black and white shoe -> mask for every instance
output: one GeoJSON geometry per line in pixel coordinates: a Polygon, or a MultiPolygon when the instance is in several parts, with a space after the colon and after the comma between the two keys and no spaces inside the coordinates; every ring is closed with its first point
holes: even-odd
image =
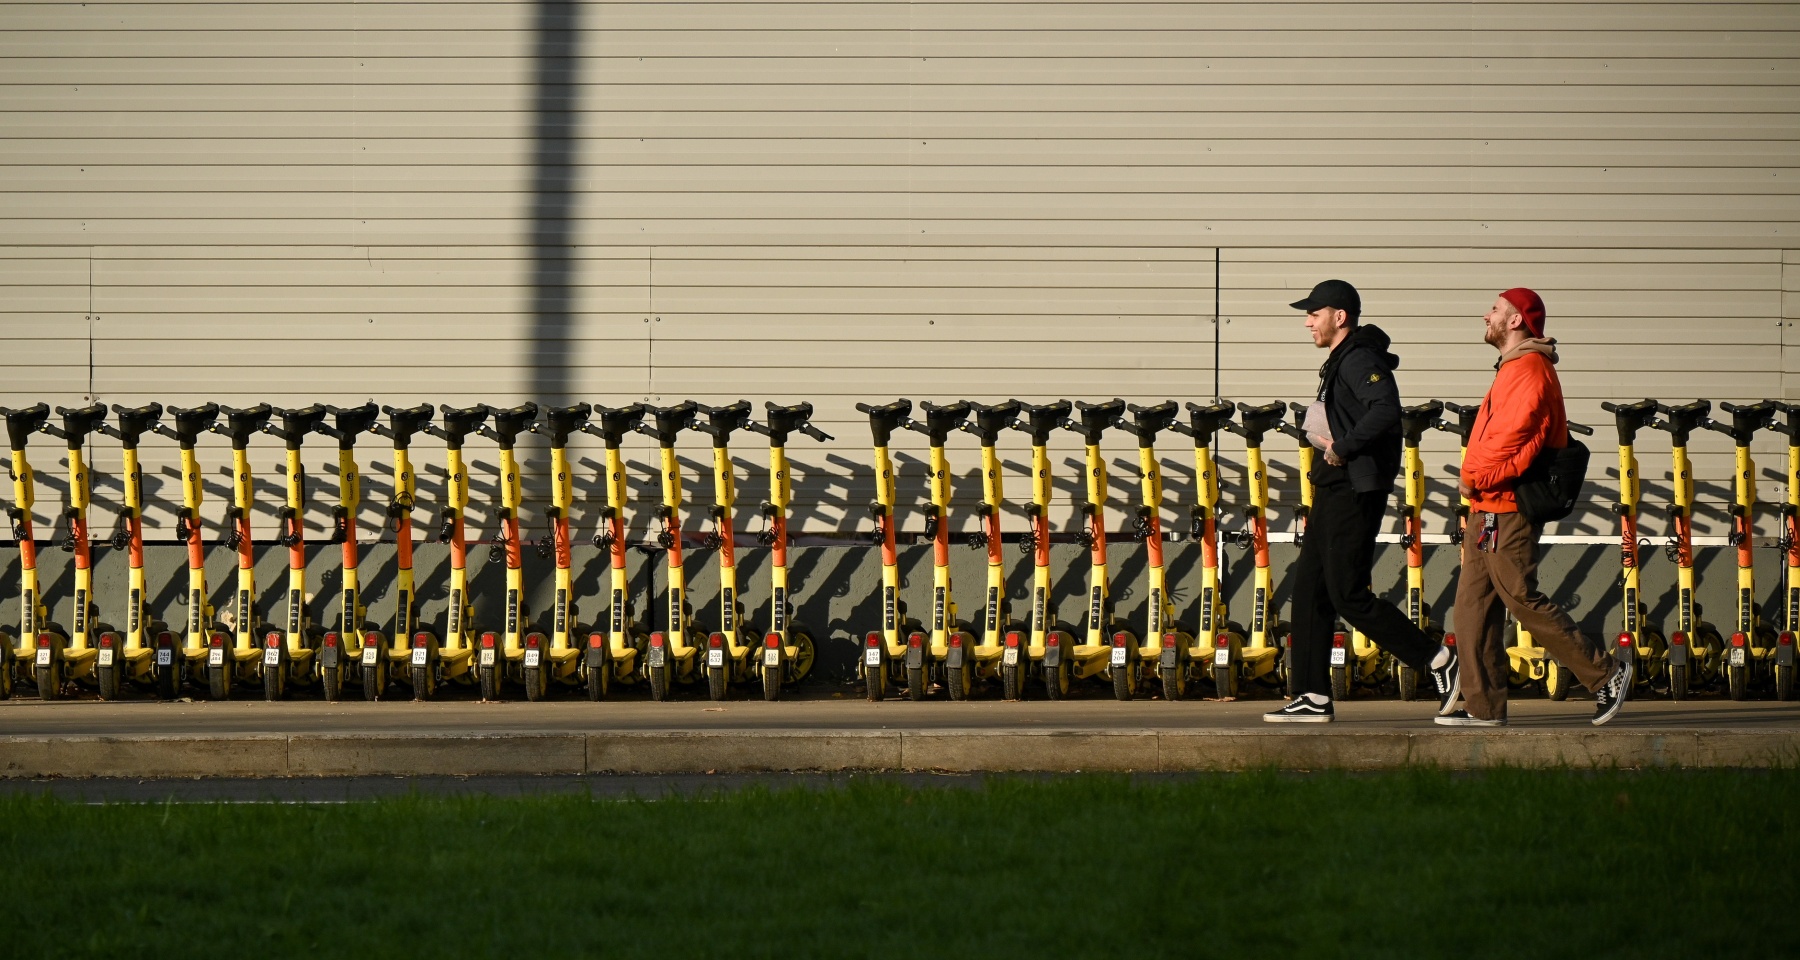
{"type": "Polygon", "coordinates": [[[1281,723],[1325,723],[1332,722],[1334,718],[1332,700],[1328,697],[1317,694],[1303,693],[1295,697],[1281,709],[1263,714],[1264,722],[1281,723]]]}
{"type": "Polygon", "coordinates": [[[1473,717],[1464,710],[1458,710],[1450,714],[1435,718],[1435,724],[1440,725],[1458,727],[1502,727],[1508,724],[1504,717],[1498,719],[1490,720],[1473,717]]]}
{"type": "Polygon", "coordinates": [[[1444,645],[1441,650],[1448,653],[1448,660],[1442,667],[1435,666],[1429,667],[1429,673],[1436,686],[1436,691],[1440,699],[1439,717],[1450,715],[1461,704],[1460,681],[1460,658],[1456,648],[1451,645],[1444,645]]]}
{"type": "Polygon", "coordinates": [[[1616,716],[1625,701],[1633,679],[1635,665],[1629,660],[1615,658],[1613,671],[1595,692],[1596,710],[1592,723],[1597,726],[1605,724],[1616,716]]]}

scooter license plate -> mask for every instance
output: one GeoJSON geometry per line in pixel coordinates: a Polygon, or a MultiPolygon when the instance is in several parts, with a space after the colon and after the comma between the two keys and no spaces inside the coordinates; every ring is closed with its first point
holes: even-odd
{"type": "Polygon", "coordinates": [[[714,649],[708,651],[707,665],[710,667],[722,667],[724,664],[724,651],[721,649],[714,649]]]}
{"type": "Polygon", "coordinates": [[[364,646],[361,655],[361,663],[365,666],[373,666],[377,665],[380,652],[376,646],[371,644],[364,646]]]}
{"type": "Polygon", "coordinates": [[[428,662],[428,650],[425,648],[417,648],[412,652],[411,659],[411,664],[415,666],[425,666],[428,662]]]}
{"type": "Polygon", "coordinates": [[[1010,666],[1018,664],[1019,652],[1017,648],[1008,648],[1003,652],[1002,659],[1003,664],[1010,666]]]}
{"type": "Polygon", "coordinates": [[[1221,647],[1216,650],[1213,663],[1217,666],[1228,666],[1230,663],[1230,652],[1228,647],[1221,647]]]}
{"type": "Polygon", "coordinates": [[[155,661],[156,666],[163,667],[172,666],[173,660],[173,651],[165,649],[157,651],[155,661]]]}
{"type": "Polygon", "coordinates": [[[208,662],[210,666],[222,666],[224,662],[224,650],[221,648],[214,648],[209,653],[208,662]]]}
{"type": "Polygon", "coordinates": [[[1111,665],[1116,666],[1123,666],[1127,664],[1128,650],[1123,647],[1113,647],[1111,653],[1111,665]]]}
{"type": "Polygon", "coordinates": [[[1344,666],[1347,662],[1346,649],[1339,647],[1331,649],[1330,658],[1330,665],[1335,666],[1344,666]]]}
{"type": "Polygon", "coordinates": [[[1731,650],[1729,662],[1731,666],[1743,666],[1747,663],[1746,649],[1741,647],[1736,647],[1731,650]]]}
{"type": "Polygon", "coordinates": [[[489,667],[495,665],[495,651],[492,649],[484,649],[480,652],[479,665],[485,667],[489,667]]]}
{"type": "Polygon", "coordinates": [[[278,666],[280,662],[280,654],[281,652],[279,648],[267,648],[262,659],[265,666],[278,666]]]}
{"type": "Polygon", "coordinates": [[[36,664],[39,666],[49,666],[51,663],[51,650],[48,648],[40,648],[36,653],[36,664]]]}
{"type": "Polygon", "coordinates": [[[661,647],[651,647],[648,655],[647,662],[648,666],[653,667],[661,667],[665,665],[666,649],[661,647]]]}
{"type": "Polygon", "coordinates": [[[865,664],[868,666],[881,666],[881,651],[877,648],[871,648],[867,650],[865,657],[865,664]]]}
{"type": "Polygon", "coordinates": [[[780,664],[781,651],[774,649],[767,649],[764,655],[764,665],[770,667],[778,667],[780,664]]]}
{"type": "Polygon", "coordinates": [[[114,650],[110,649],[103,649],[98,652],[97,661],[97,666],[109,666],[113,665],[114,650]]]}
{"type": "Polygon", "coordinates": [[[523,660],[524,666],[529,668],[539,666],[541,658],[541,651],[536,649],[529,649],[524,652],[524,656],[523,660]]]}

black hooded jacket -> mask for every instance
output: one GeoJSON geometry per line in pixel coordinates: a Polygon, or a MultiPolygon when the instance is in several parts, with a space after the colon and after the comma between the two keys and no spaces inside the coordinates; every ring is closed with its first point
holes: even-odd
{"type": "Polygon", "coordinates": [[[1388,351],[1391,340],[1379,327],[1365,324],[1358,326],[1335,347],[1320,369],[1320,384],[1317,399],[1324,402],[1336,453],[1344,462],[1344,467],[1332,467],[1320,456],[1313,476],[1320,485],[1349,481],[1357,492],[1390,492],[1400,469],[1402,449],[1399,394],[1393,374],[1400,358],[1388,351]]]}

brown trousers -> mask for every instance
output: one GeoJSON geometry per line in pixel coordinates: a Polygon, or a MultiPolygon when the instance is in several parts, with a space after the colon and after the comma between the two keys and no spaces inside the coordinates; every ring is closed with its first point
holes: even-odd
{"type": "Polygon", "coordinates": [[[1469,715],[1484,719],[1505,718],[1510,667],[1505,635],[1505,611],[1509,611],[1547,653],[1568,668],[1586,688],[1595,690],[1608,675],[1612,665],[1603,647],[1583,636],[1571,618],[1537,589],[1538,539],[1541,531],[1515,512],[1494,514],[1497,526],[1492,539],[1483,543],[1482,534],[1489,514],[1471,510],[1462,547],[1461,570],[1455,605],[1455,625],[1460,667],[1460,689],[1469,715]]]}

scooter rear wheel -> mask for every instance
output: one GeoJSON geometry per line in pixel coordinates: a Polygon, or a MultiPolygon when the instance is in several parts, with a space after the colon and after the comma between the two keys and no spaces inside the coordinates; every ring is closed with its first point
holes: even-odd
{"type": "Polygon", "coordinates": [[[907,694],[912,701],[921,701],[925,699],[928,673],[923,666],[916,667],[908,666],[906,673],[908,683],[907,694]]]}
{"type": "Polygon", "coordinates": [[[432,697],[434,684],[432,670],[429,665],[412,665],[410,669],[410,679],[414,701],[429,701],[432,697]]]}
{"type": "Polygon", "coordinates": [[[1070,691],[1072,678],[1070,668],[1066,660],[1060,660],[1055,667],[1045,667],[1044,675],[1045,687],[1047,699],[1058,701],[1065,699],[1070,691]]]}
{"type": "Polygon", "coordinates": [[[972,685],[973,671],[971,667],[966,665],[946,668],[946,687],[951,699],[955,701],[964,701],[970,699],[972,695],[972,685]]]}
{"type": "Polygon", "coordinates": [[[383,666],[378,663],[377,665],[366,665],[362,667],[361,681],[365,700],[370,701],[377,701],[385,691],[386,672],[383,666]]]}
{"type": "Polygon", "coordinates": [[[105,666],[95,666],[95,676],[99,695],[102,700],[108,701],[119,700],[121,692],[122,682],[121,670],[116,664],[105,666]]]}
{"type": "Polygon", "coordinates": [[[1007,664],[1002,663],[1000,670],[1003,694],[1003,699],[1010,701],[1024,700],[1023,669],[1019,663],[1007,664]]]}
{"type": "Polygon", "coordinates": [[[225,666],[214,666],[208,665],[207,674],[209,699],[216,701],[222,701],[228,699],[229,693],[229,677],[227,672],[229,668],[225,666]]]}
{"type": "Polygon", "coordinates": [[[285,660],[273,667],[263,666],[262,675],[265,699],[271,702],[284,700],[286,692],[286,682],[287,664],[285,660]]]}
{"type": "Polygon", "coordinates": [[[797,651],[791,662],[791,675],[783,679],[785,683],[797,684],[805,680],[810,674],[816,662],[816,642],[808,630],[796,628],[790,628],[790,638],[797,651]]]}
{"type": "Polygon", "coordinates": [[[1420,676],[1419,672],[1403,663],[1397,663],[1395,673],[1399,699],[1404,702],[1408,702],[1418,699],[1420,676]]]}
{"type": "Polygon", "coordinates": [[[523,680],[528,702],[539,702],[547,699],[548,687],[548,673],[542,665],[523,667],[523,680]]]}
{"type": "Polygon", "coordinates": [[[728,667],[722,666],[707,668],[707,682],[709,699],[716,702],[725,700],[728,693],[728,667]]]}
{"type": "Polygon", "coordinates": [[[499,700],[499,666],[484,666],[477,669],[482,701],[493,702],[499,700]]]}
{"type": "Polygon", "coordinates": [[[321,685],[324,698],[327,702],[336,702],[341,699],[343,682],[342,666],[322,666],[320,672],[321,685]]]}
{"type": "Polygon", "coordinates": [[[1187,683],[1186,669],[1179,665],[1174,667],[1159,668],[1159,678],[1164,699],[1172,702],[1186,699],[1187,683]]]}
{"type": "Polygon", "coordinates": [[[1112,668],[1110,672],[1115,699],[1121,701],[1129,701],[1134,698],[1139,670],[1137,662],[1129,660],[1125,666],[1112,668]]]}
{"type": "Polygon", "coordinates": [[[650,667],[646,670],[649,681],[651,699],[656,702],[662,702],[668,699],[671,691],[670,667],[666,664],[660,667],[650,667]]]}
{"type": "Polygon", "coordinates": [[[1688,665],[1683,664],[1669,666],[1671,700],[1679,702],[1687,700],[1690,694],[1688,665]]]}
{"type": "Polygon", "coordinates": [[[54,700],[60,698],[63,673],[61,661],[53,659],[50,665],[35,667],[35,677],[39,698],[45,700],[54,700]]]}
{"type": "Polygon", "coordinates": [[[598,664],[588,669],[584,681],[584,689],[589,702],[601,702],[608,696],[613,665],[609,659],[603,658],[598,664]]]}
{"type": "Polygon", "coordinates": [[[1343,701],[1348,699],[1350,693],[1349,666],[1330,667],[1330,682],[1331,696],[1334,701],[1343,701]]]}
{"type": "Polygon", "coordinates": [[[1789,701],[1794,699],[1794,680],[1795,668],[1791,666],[1775,665],[1774,674],[1777,701],[1789,701]]]}
{"type": "Polygon", "coordinates": [[[872,702],[877,702],[885,698],[887,681],[887,668],[885,662],[875,666],[870,666],[865,663],[863,670],[867,698],[872,702]]]}
{"type": "Polygon", "coordinates": [[[181,668],[178,662],[165,666],[153,666],[153,688],[157,699],[166,701],[175,699],[179,696],[181,687],[181,668]]]}
{"type": "Polygon", "coordinates": [[[1215,664],[1212,669],[1212,676],[1217,698],[1221,700],[1235,700],[1238,696],[1238,672],[1235,664],[1229,663],[1223,665],[1215,664]]]}
{"type": "Polygon", "coordinates": [[[1749,671],[1747,666],[1732,666],[1728,665],[1726,669],[1727,685],[1730,698],[1734,701],[1742,701],[1747,699],[1749,671]]]}

